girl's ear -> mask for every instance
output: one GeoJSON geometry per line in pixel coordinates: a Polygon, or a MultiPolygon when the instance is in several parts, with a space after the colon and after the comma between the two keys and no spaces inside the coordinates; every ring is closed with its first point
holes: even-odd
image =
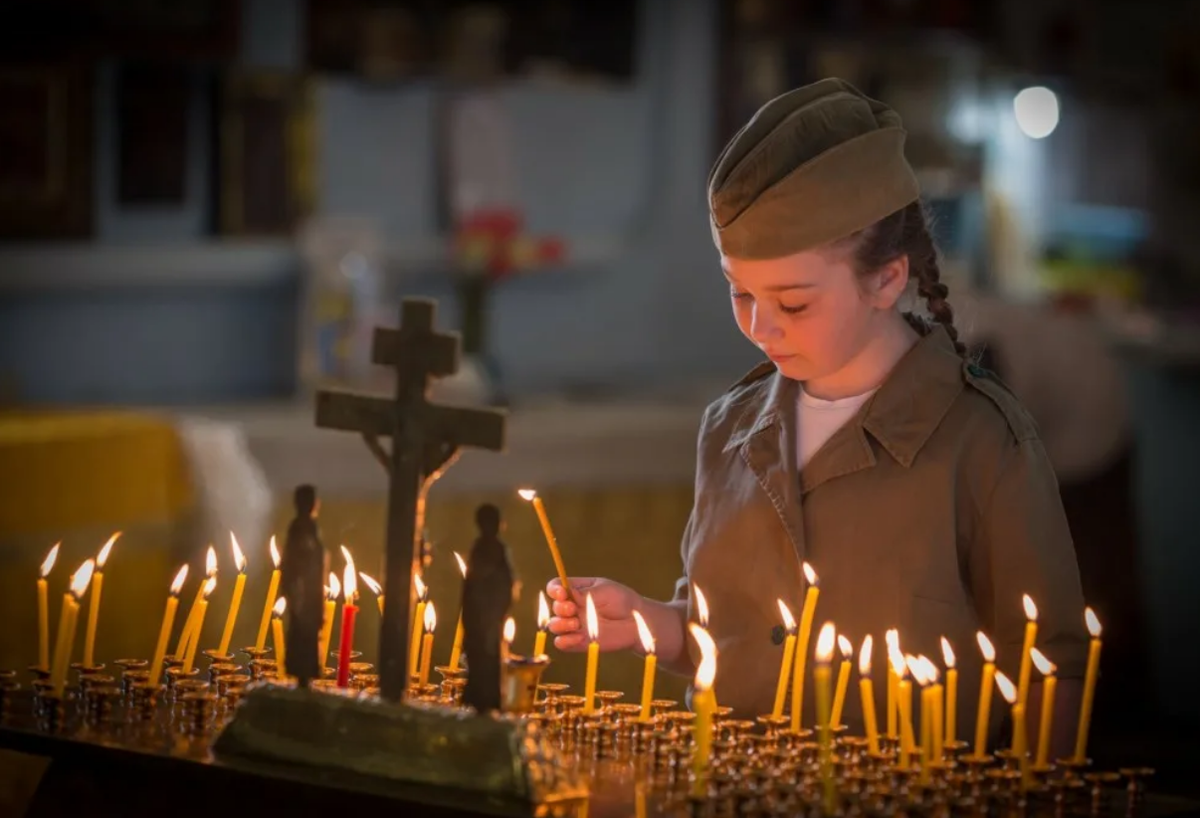
{"type": "Polygon", "coordinates": [[[893,308],[903,294],[908,284],[910,270],[909,259],[907,255],[902,255],[877,270],[868,280],[869,284],[867,294],[872,306],[885,310],[889,310],[893,308]]]}

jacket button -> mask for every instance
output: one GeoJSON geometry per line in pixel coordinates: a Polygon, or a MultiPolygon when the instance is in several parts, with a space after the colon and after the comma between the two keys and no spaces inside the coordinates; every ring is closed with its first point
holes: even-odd
{"type": "Polygon", "coordinates": [[[785,639],[785,635],[786,635],[784,626],[781,624],[773,627],[771,634],[772,643],[776,645],[782,645],[785,639]]]}

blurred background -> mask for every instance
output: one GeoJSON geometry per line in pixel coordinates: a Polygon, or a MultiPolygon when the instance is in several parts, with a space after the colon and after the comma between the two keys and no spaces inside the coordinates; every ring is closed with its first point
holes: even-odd
{"type": "MultiPolygon", "coordinates": [[[[108,562],[97,655],[148,656],[168,581],[183,560],[198,574],[205,545],[215,543],[223,570],[204,633],[216,641],[232,589],[231,530],[247,552],[249,581],[234,644],[252,642],[271,567],[267,539],[286,530],[292,486],[310,480],[321,490],[326,547],[347,544],[366,573],[381,574],[385,476],[356,435],[314,429],[312,392],[326,386],[387,394],[388,371],[369,365],[371,328],[396,323],[402,296],[437,298],[440,327],[464,332],[463,372],[438,387],[440,398],[510,407],[508,452],[466,454],[432,490],[428,513],[431,595],[443,612],[437,655],[447,654],[459,586],[451,551],[469,551],[477,503],[498,502],[525,591],[517,608],[517,649],[533,640],[537,590],[554,573],[534,513],[514,492],[528,486],[543,493],[571,574],[605,574],[665,598],[679,572],[678,541],[690,507],[695,436],[701,409],[758,360],[733,325],[707,223],[704,178],[722,143],[768,98],[823,76],[839,75],[900,110],[935,225],[961,333],[1035,414],[1057,471],[1079,554],[1086,594],[1106,627],[1096,749],[1126,763],[1180,764],[1186,725],[1200,726],[1195,486],[1200,486],[1200,97],[1200,6],[1183,0],[633,0],[464,3],[445,0],[7,0],[0,11],[0,668],[35,661],[35,579],[50,545],[63,542],[50,593],[116,529],[124,532],[108,562]]],[[[633,691],[641,681],[638,659],[615,656],[601,667],[601,686],[633,691]]],[[[555,653],[551,676],[576,681],[582,665],[555,653]]],[[[365,606],[358,638],[372,651],[378,622],[365,606]]]]}

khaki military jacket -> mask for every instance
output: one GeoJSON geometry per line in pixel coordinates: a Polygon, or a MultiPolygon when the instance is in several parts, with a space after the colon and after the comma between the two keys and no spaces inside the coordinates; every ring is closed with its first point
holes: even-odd
{"type": "MultiPolygon", "coordinates": [[[[710,630],[720,651],[715,689],[718,701],[748,718],[771,712],[783,650],[777,597],[799,618],[806,588],[801,561],[815,568],[820,589],[809,657],[821,624],[829,620],[859,648],[865,634],[874,636],[873,662],[878,716],[883,730],[886,666],[885,630],[898,627],[903,651],[943,663],[939,637],[947,636],[957,654],[959,669],[959,734],[972,736],[982,661],[974,633],[982,629],[996,645],[999,667],[1015,680],[1025,625],[1021,596],[1028,592],[1039,607],[1039,646],[1058,667],[1060,677],[1081,676],[1086,652],[1082,597],[1076,559],[1055,476],[1030,415],[995,377],[958,356],[945,330],[937,328],[916,343],[862,409],[798,470],[796,463],[796,410],[799,386],[764,363],[706,409],[699,434],[695,505],[681,545],[685,574],[677,584],[676,599],[688,601],[689,619],[698,616],[690,585],[699,586],[710,606],[710,630]]],[[[857,683],[850,685],[843,722],[856,727],[860,713],[857,683]]],[[[813,696],[806,692],[804,724],[812,725],[813,696]]]]}

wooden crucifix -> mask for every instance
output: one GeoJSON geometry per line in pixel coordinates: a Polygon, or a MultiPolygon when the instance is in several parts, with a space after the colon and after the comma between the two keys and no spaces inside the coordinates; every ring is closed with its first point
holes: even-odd
{"type": "Polygon", "coordinates": [[[463,446],[500,451],[504,447],[505,414],[502,410],[462,408],[432,404],[427,397],[432,379],[453,375],[459,364],[460,339],[457,333],[439,333],[434,330],[435,301],[409,298],[403,301],[399,329],[375,329],[371,362],[396,369],[395,400],[336,392],[318,392],[316,403],[317,427],[359,432],[389,473],[384,592],[388,600],[406,600],[408,604],[386,604],[380,634],[380,696],[393,702],[402,700],[407,686],[410,630],[409,616],[414,594],[413,576],[418,568],[426,492],[463,446]],[[392,437],[390,454],[378,441],[381,437],[392,437]]]}

